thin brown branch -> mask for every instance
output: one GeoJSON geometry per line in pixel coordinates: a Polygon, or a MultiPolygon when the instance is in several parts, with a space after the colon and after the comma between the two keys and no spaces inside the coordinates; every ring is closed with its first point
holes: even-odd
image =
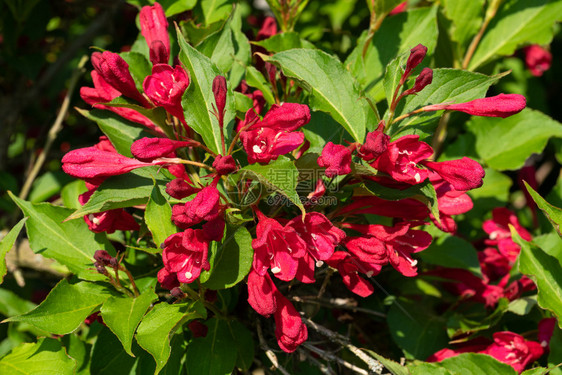
{"type": "Polygon", "coordinates": [[[257,332],[260,344],[260,347],[264,350],[266,355],[271,362],[274,369],[278,370],[280,372],[284,375],[289,375],[291,374],[280,365],[276,355],[269,347],[264,339],[260,321],[258,319],[257,324],[257,332]]]}

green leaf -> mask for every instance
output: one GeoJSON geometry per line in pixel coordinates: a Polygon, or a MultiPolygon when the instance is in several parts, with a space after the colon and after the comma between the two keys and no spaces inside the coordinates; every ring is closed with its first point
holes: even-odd
{"type": "Polygon", "coordinates": [[[562,373],[562,369],[560,368],[560,364],[562,364],[562,331],[559,327],[555,327],[549,345],[550,352],[548,356],[548,367],[558,366],[549,374],[554,375],[559,375],[562,373]]]}
{"type": "Polygon", "coordinates": [[[466,45],[471,41],[473,36],[477,33],[482,23],[482,19],[484,7],[484,0],[444,0],[444,14],[452,23],[450,34],[452,40],[456,41],[460,45],[458,50],[460,59],[464,56],[466,45]]]}
{"type": "Polygon", "coordinates": [[[19,321],[28,323],[38,328],[54,334],[64,335],[74,331],[78,326],[106,300],[111,296],[110,291],[106,288],[90,282],[79,282],[71,285],[66,279],[62,279],[53,289],[42,303],[34,309],[22,315],[11,317],[4,321],[19,321]]]}
{"type": "Polygon", "coordinates": [[[394,361],[386,358],[373,351],[369,350],[365,350],[367,353],[383,364],[386,369],[390,371],[392,375],[410,375],[409,369],[405,367],[394,361]]]}
{"type": "Polygon", "coordinates": [[[106,300],[100,310],[105,324],[120,340],[125,350],[130,356],[134,356],[131,350],[133,340],[133,336],[136,329],[152,302],[157,296],[151,288],[138,297],[134,298],[130,298],[125,296],[111,297],[106,300]]]}
{"type": "MultiPolygon", "coordinates": [[[[178,29],[178,40],[181,50],[179,57],[181,64],[189,71],[190,79],[190,84],[182,99],[182,105],[187,123],[196,132],[201,135],[206,146],[217,153],[222,153],[220,130],[218,121],[212,113],[214,103],[214,97],[212,89],[212,83],[215,77],[222,74],[220,70],[213,64],[209,58],[199,52],[188,44],[178,29]]],[[[224,120],[225,128],[225,137],[227,138],[231,131],[234,125],[235,109],[233,90],[229,85],[228,89],[224,120]]]]}
{"type": "Polygon", "coordinates": [[[172,210],[170,205],[162,194],[160,189],[156,183],[155,184],[149,200],[147,204],[144,217],[148,228],[152,234],[154,243],[159,247],[165,240],[167,238],[178,231],[177,227],[171,221],[172,210]]]}
{"type": "Polygon", "coordinates": [[[533,307],[537,305],[537,296],[530,296],[528,297],[522,297],[512,301],[509,303],[507,311],[511,312],[515,314],[523,316],[529,314],[533,307]]]}
{"type": "Polygon", "coordinates": [[[512,55],[517,48],[525,44],[538,44],[545,45],[550,43],[553,37],[553,24],[557,21],[562,19],[562,1],[558,0],[508,0],[500,9],[489,25],[472,58],[468,67],[469,70],[474,70],[483,64],[498,56],[505,56],[512,55]]]}
{"type": "Polygon", "coordinates": [[[538,236],[533,238],[533,242],[540,248],[549,255],[552,256],[562,262],[562,239],[557,232],[553,231],[553,232],[544,235],[538,236]]]}
{"type": "Polygon", "coordinates": [[[114,209],[146,204],[151,196],[154,185],[154,180],[157,175],[156,184],[160,188],[165,185],[166,181],[162,177],[157,167],[146,167],[141,169],[137,169],[123,175],[113,176],[104,181],[96,191],[92,195],[86,204],[81,207],[69,216],[66,220],[72,220],[93,213],[101,212],[114,209]]]}
{"type": "Polygon", "coordinates": [[[136,337],[138,344],[144,349],[151,354],[156,362],[156,369],[155,374],[158,374],[167,362],[171,352],[170,341],[171,337],[177,328],[183,323],[194,319],[206,317],[206,312],[204,306],[199,302],[187,304],[171,304],[161,303],[156,305],[144,318],[138,327],[136,337]]]}
{"type": "Polygon", "coordinates": [[[209,274],[208,279],[202,278],[203,285],[213,290],[229,288],[233,286],[245,278],[250,270],[253,258],[253,250],[251,244],[252,239],[250,234],[245,227],[238,227],[237,229],[229,227],[222,243],[218,245],[217,251],[210,261],[211,267],[209,274]]]}
{"type": "Polygon", "coordinates": [[[247,37],[242,30],[242,26],[243,6],[237,4],[231,16],[230,26],[232,31],[232,35],[234,47],[234,63],[229,73],[228,78],[230,86],[235,88],[239,85],[245,74],[246,66],[250,66],[252,57],[251,54],[251,47],[247,37]]]}
{"type": "Polygon", "coordinates": [[[36,307],[36,306],[33,302],[23,299],[13,292],[5,289],[0,289],[0,314],[9,317],[24,314],[32,309],[36,307]]]}
{"type": "Polygon", "coordinates": [[[0,359],[0,373],[5,374],[22,374],[45,375],[56,375],[73,374],[76,368],[76,364],[75,360],[69,357],[62,346],[57,340],[50,338],[39,339],[37,343],[25,343],[13,349],[11,353],[0,359]]]}
{"type": "Polygon", "coordinates": [[[232,38],[232,31],[230,25],[230,18],[225,24],[222,30],[222,32],[214,34],[202,42],[197,48],[197,50],[209,58],[223,74],[229,71],[232,66],[234,59],[234,46],[232,38]]]}
{"type": "Polygon", "coordinates": [[[387,320],[390,331],[395,342],[404,352],[407,358],[415,358],[424,360],[430,355],[441,349],[447,345],[448,339],[444,329],[445,322],[445,318],[430,311],[427,305],[419,301],[415,302],[399,299],[391,307],[387,315],[387,320]]]}
{"type": "Polygon", "coordinates": [[[75,360],[76,364],[75,375],[90,375],[89,367],[90,363],[90,357],[91,345],[80,339],[78,335],[70,334],[71,335],[66,335],[61,338],[61,342],[65,348],[68,356],[75,360]]]}
{"type": "Polygon", "coordinates": [[[75,180],[65,185],[61,191],[61,197],[63,201],[65,207],[73,209],[77,209],[81,207],[81,205],[78,200],[79,195],[86,193],[87,189],[83,180],[75,180]]]}
{"type": "Polygon", "coordinates": [[[345,64],[366,93],[369,93],[374,100],[378,101],[384,98],[384,90],[380,79],[383,75],[389,62],[401,54],[407,52],[417,45],[422,44],[428,48],[428,56],[432,55],[436,45],[438,33],[437,20],[437,6],[415,9],[386,18],[368,45],[364,58],[362,57],[365,43],[366,34],[359,38],[357,46],[347,58],[345,64]]]}
{"type": "Polygon", "coordinates": [[[391,106],[392,100],[397,87],[404,73],[403,64],[407,54],[401,54],[396,58],[391,61],[386,67],[386,69],[383,83],[388,106],[389,107],[391,106]]]}
{"type": "Polygon", "coordinates": [[[377,0],[375,3],[375,11],[377,15],[387,14],[391,11],[398,5],[403,1],[401,0],[377,0]]]}
{"type": "Polygon", "coordinates": [[[447,332],[450,338],[464,337],[468,334],[473,334],[477,332],[489,329],[497,324],[508,309],[508,300],[505,298],[500,298],[495,310],[491,313],[482,305],[477,304],[461,306],[450,316],[447,322],[447,332]]]}
{"type": "Polygon", "coordinates": [[[135,101],[129,98],[122,96],[120,96],[115,98],[109,102],[100,104],[110,107],[127,108],[132,109],[136,111],[150,120],[156,125],[165,130],[169,130],[169,126],[167,125],[166,120],[167,113],[163,107],[146,108],[140,105],[135,101]]]}
{"type": "Polygon", "coordinates": [[[23,218],[4,236],[0,242],[0,285],[3,281],[4,277],[7,273],[7,269],[5,259],[6,254],[11,250],[23,226],[27,219],[28,218],[23,218]]]}
{"type": "Polygon", "coordinates": [[[541,112],[526,108],[520,113],[504,119],[487,117],[473,117],[467,124],[468,130],[476,136],[476,150],[479,156],[486,162],[489,167],[500,170],[516,170],[523,166],[528,157],[534,153],[540,154],[551,137],[562,137],[562,125],[541,112]]]}
{"type": "Polygon", "coordinates": [[[110,111],[105,110],[95,109],[88,111],[80,109],[76,110],[85,117],[97,123],[102,132],[106,135],[119,153],[128,157],[132,157],[130,149],[132,144],[134,141],[144,137],[150,137],[151,135],[145,131],[143,126],[125,119],[110,111]]]}
{"type": "Polygon", "coordinates": [[[255,353],[255,346],[252,334],[248,328],[247,328],[237,320],[232,320],[228,322],[231,335],[235,342],[237,350],[236,367],[246,371],[250,368],[253,362],[255,353]]]}
{"type": "Polygon", "coordinates": [[[83,220],[67,222],[62,222],[74,211],[63,207],[55,206],[48,203],[32,204],[20,199],[9,193],[11,198],[20,208],[25,216],[29,218],[26,223],[26,228],[31,248],[35,252],[45,257],[54,259],[58,262],[68,267],[71,272],[75,273],[81,278],[97,280],[104,278],[91,269],[93,261],[93,256],[96,250],[103,249],[114,252],[113,248],[104,234],[90,232],[87,225],[83,220]]]}
{"type": "Polygon", "coordinates": [[[193,9],[196,4],[197,4],[197,0],[159,0],[159,2],[162,6],[165,12],[166,17],[169,18],[177,14],[193,9]]]}
{"type": "Polygon", "coordinates": [[[271,37],[264,40],[258,41],[253,41],[252,44],[260,46],[266,49],[267,51],[275,53],[284,51],[292,49],[300,48],[315,49],[314,45],[300,38],[299,34],[295,32],[286,32],[284,33],[276,34],[271,37]]]}
{"type": "Polygon", "coordinates": [[[450,268],[460,268],[469,270],[476,275],[481,276],[481,272],[476,249],[472,245],[471,243],[459,237],[449,235],[445,235],[433,241],[429,248],[419,253],[420,258],[425,262],[432,264],[450,268]]]}
{"type": "Polygon", "coordinates": [[[135,82],[136,88],[141,92],[143,92],[143,86],[144,78],[152,74],[151,64],[144,55],[138,52],[124,52],[119,55],[129,64],[129,70],[135,82]]]}
{"type": "MultiPolygon", "coordinates": [[[[473,73],[455,69],[447,69],[433,69],[433,82],[417,94],[407,96],[404,103],[400,103],[395,111],[397,115],[409,113],[425,105],[449,102],[460,103],[484,97],[489,87],[500,79],[504,75],[488,76],[477,73],[473,73]]],[[[442,114],[441,110],[435,112],[426,112],[419,115],[407,118],[396,124],[395,123],[389,131],[393,138],[408,134],[421,134],[420,140],[425,141],[432,135],[442,114]],[[397,124],[400,128],[397,133],[397,124]]]]}
{"type": "Polygon", "coordinates": [[[103,327],[101,331],[98,335],[92,349],[89,367],[91,375],[105,375],[130,374],[131,369],[135,363],[135,358],[130,357],[123,349],[122,345],[115,335],[107,328],[103,327]]]}
{"type": "Polygon", "coordinates": [[[538,368],[533,368],[522,372],[521,375],[544,375],[548,374],[553,375],[560,375],[553,372],[557,369],[553,368],[549,368],[537,367],[538,368]]]}
{"type": "Polygon", "coordinates": [[[63,186],[74,179],[59,169],[58,171],[50,171],[45,173],[40,176],[33,182],[31,191],[27,199],[32,203],[38,203],[43,202],[60,192],[63,186]]]}
{"type": "Polygon", "coordinates": [[[437,363],[421,363],[408,366],[412,375],[440,374],[445,375],[480,375],[484,374],[505,375],[516,375],[517,373],[510,365],[500,362],[488,355],[472,353],[464,353],[459,355],[449,358],[437,363]]]}
{"type": "Polygon", "coordinates": [[[360,92],[354,84],[352,76],[338,59],[319,50],[305,49],[295,49],[277,53],[266,60],[280,66],[286,76],[297,80],[312,93],[311,106],[312,110],[327,112],[358,142],[364,141],[367,118],[366,112],[370,110],[366,102],[360,99],[360,92]]]}
{"type": "Polygon", "coordinates": [[[278,192],[286,197],[304,213],[304,208],[299,196],[296,191],[298,170],[292,161],[285,157],[281,156],[275,161],[267,165],[256,164],[252,164],[240,169],[237,175],[246,178],[259,180],[268,190],[268,192],[278,192]]]}
{"type": "Polygon", "coordinates": [[[204,17],[205,24],[208,25],[212,24],[212,23],[226,19],[231,12],[232,8],[233,0],[202,0],[200,3],[204,17]]]}
{"type": "Polygon", "coordinates": [[[520,272],[531,277],[537,286],[538,292],[538,305],[542,308],[552,312],[557,316],[559,328],[562,327],[562,268],[558,260],[547,254],[533,243],[523,240],[519,235],[515,229],[511,227],[511,234],[513,239],[521,248],[521,252],[518,259],[518,267],[520,272]]]}
{"type": "Polygon", "coordinates": [[[188,375],[226,375],[231,374],[235,365],[237,357],[237,350],[233,350],[237,343],[232,336],[227,321],[222,319],[212,318],[205,323],[209,329],[206,337],[194,339],[188,346],[186,357],[186,367],[188,375]]]}
{"type": "Polygon", "coordinates": [[[525,181],[524,182],[527,190],[537,205],[549,220],[558,233],[562,238],[562,231],[561,233],[560,223],[562,223],[562,209],[561,209],[550,204],[543,198],[525,181]]]}
{"type": "Polygon", "coordinates": [[[271,105],[275,103],[275,99],[271,90],[271,89],[263,76],[257,69],[252,66],[248,66],[246,69],[246,79],[247,83],[250,87],[254,87],[262,92],[267,103],[271,105]]]}

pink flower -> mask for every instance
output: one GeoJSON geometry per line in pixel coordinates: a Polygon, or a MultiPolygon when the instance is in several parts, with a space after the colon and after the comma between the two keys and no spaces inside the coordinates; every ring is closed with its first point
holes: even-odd
{"type": "Polygon", "coordinates": [[[391,11],[389,14],[389,15],[393,15],[401,13],[405,11],[406,11],[408,3],[406,0],[398,5],[393,9],[391,11]]]}
{"type": "Polygon", "coordinates": [[[220,242],[224,236],[224,231],[226,223],[223,218],[219,216],[216,218],[209,221],[202,225],[202,228],[204,236],[207,240],[212,241],[220,242]]]}
{"type": "Polygon", "coordinates": [[[205,220],[210,221],[215,219],[219,216],[220,200],[220,194],[216,187],[211,185],[204,188],[198,192],[194,199],[185,203],[185,205],[177,204],[172,207],[172,221],[179,227],[183,229],[188,228],[205,220]]]}
{"type": "Polygon", "coordinates": [[[374,292],[374,288],[372,284],[359,276],[358,272],[361,271],[357,264],[357,261],[348,253],[341,251],[336,251],[330,259],[326,260],[326,262],[329,266],[337,269],[341,276],[343,282],[350,291],[362,297],[366,297],[370,295],[374,292]]]}
{"type": "Polygon", "coordinates": [[[97,71],[93,70],[91,73],[92,80],[95,88],[85,87],[80,88],[80,95],[83,100],[95,108],[109,110],[128,120],[141,124],[152,130],[159,132],[153,122],[133,109],[118,107],[106,106],[98,103],[105,103],[110,102],[117,97],[121,96],[121,92],[115,89],[104,80],[97,71]]]}
{"type": "Polygon", "coordinates": [[[484,276],[487,280],[496,280],[503,277],[508,274],[511,269],[513,265],[510,261],[508,257],[499,252],[496,248],[492,247],[487,247],[482,251],[478,252],[478,258],[482,272],[484,276]]]}
{"type": "Polygon", "coordinates": [[[277,310],[277,305],[275,295],[278,291],[267,271],[262,275],[252,269],[248,275],[248,302],[256,312],[263,316],[268,317],[277,310]]]}
{"type": "Polygon", "coordinates": [[[130,73],[129,66],[122,57],[115,53],[108,51],[102,52],[94,52],[91,57],[91,61],[95,69],[103,79],[106,82],[125,96],[135,100],[145,107],[151,107],[150,103],[140,94],[130,73]]]}
{"type": "Polygon", "coordinates": [[[63,167],[64,172],[72,176],[83,179],[93,179],[101,177],[106,177],[123,174],[137,168],[148,166],[165,164],[165,162],[150,163],[146,163],[130,158],[126,157],[115,152],[103,151],[95,147],[89,147],[78,149],[68,152],[62,159],[63,167]]]}
{"type": "Polygon", "coordinates": [[[522,336],[512,332],[506,331],[493,333],[494,342],[485,350],[485,354],[489,355],[501,362],[511,365],[516,371],[520,373],[524,370],[526,366],[542,356],[544,350],[539,343],[533,341],[525,340],[522,336]]]}
{"type": "Polygon", "coordinates": [[[308,333],[306,325],[302,321],[300,315],[288,299],[284,297],[278,290],[275,294],[277,308],[274,314],[276,325],[275,334],[280,348],[286,352],[294,352],[298,346],[308,339],[308,333]]]}
{"type": "Polygon", "coordinates": [[[549,344],[555,328],[556,328],[557,322],[556,318],[544,318],[539,322],[538,327],[538,340],[543,348],[548,348],[549,344]]]}
{"type": "Polygon", "coordinates": [[[134,142],[131,147],[131,154],[137,159],[145,162],[149,162],[155,159],[166,157],[170,157],[173,152],[179,148],[194,146],[194,142],[190,141],[178,141],[167,138],[152,138],[144,137],[134,142]]]}
{"type": "Polygon", "coordinates": [[[185,119],[181,103],[182,97],[190,83],[189,77],[187,73],[182,67],[178,65],[173,68],[166,64],[155,64],[152,69],[152,75],[146,77],[143,83],[143,88],[146,95],[152,100],[154,104],[163,108],[172,115],[176,117],[185,125],[185,119]]]}
{"type": "Polygon", "coordinates": [[[338,215],[352,215],[371,214],[389,217],[406,219],[407,220],[423,220],[427,218],[429,213],[428,208],[421,202],[411,198],[394,201],[390,201],[384,200],[375,196],[361,196],[357,197],[354,197],[352,202],[338,210],[338,215]]]}
{"type": "Polygon", "coordinates": [[[206,239],[202,230],[187,228],[184,232],[173,234],[165,240],[162,256],[166,269],[170,272],[176,273],[178,281],[184,283],[190,283],[199,277],[202,270],[209,270],[210,266],[207,259],[209,241],[206,239]]]}
{"type": "Polygon", "coordinates": [[[450,160],[442,162],[423,161],[422,164],[438,174],[441,178],[449,183],[457,191],[468,191],[482,186],[485,174],[484,170],[479,163],[467,157],[463,157],[462,159],[450,160]]]}
{"type": "Polygon", "coordinates": [[[342,145],[338,145],[331,142],[328,142],[323,149],[321,154],[317,161],[319,166],[326,168],[325,175],[330,178],[338,175],[342,175],[351,173],[351,151],[346,147],[342,145]]]}
{"type": "Polygon", "coordinates": [[[496,117],[500,117],[505,118],[518,113],[526,107],[526,100],[524,96],[517,94],[499,94],[497,96],[473,100],[468,102],[456,104],[436,104],[423,107],[423,111],[451,110],[458,111],[477,116],[496,117]]]}
{"type": "Polygon", "coordinates": [[[442,349],[428,357],[426,361],[429,362],[439,362],[445,359],[453,357],[463,353],[483,353],[488,347],[491,343],[491,340],[483,337],[478,337],[478,338],[470,340],[464,343],[456,345],[454,349],[450,349],[448,348],[442,349]]]}
{"type": "Polygon", "coordinates": [[[264,40],[265,39],[269,38],[274,35],[277,34],[277,28],[276,21],[274,17],[269,16],[264,19],[264,20],[262,25],[256,36],[256,41],[264,40]]]}
{"type": "Polygon", "coordinates": [[[509,225],[512,225],[523,239],[527,241],[531,241],[531,235],[526,229],[521,226],[515,214],[503,207],[497,207],[492,212],[492,220],[486,220],[483,224],[483,230],[489,235],[489,239],[485,240],[485,243],[490,246],[498,246],[499,251],[508,258],[512,265],[515,261],[520,251],[520,247],[512,240],[509,225]]]}
{"type": "Polygon", "coordinates": [[[404,84],[408,76],[411,74],[412,70],[416,68],[423,60],[427,54],[428,48],[422,44],[418,44],[418,45],[411,49],[410,54],[408,58],[405,70],[401,79],[400,84],[404,84]]]}
{"type": "Polygon", "coordinates": [[[306,252],[307,245],[294,228],[288,224],[284,226],[274,219],[266,217],[259,210],[255,210],[259,220],[256,229],[256,238],[252,242],[252,247],[254,251],[253,269],[261,276],[265,275],[269,268],[277,278],[285,281],[289,281],[293,279],[297,272],[298,263],[297,258],[302,258],[306,252]]]}
{"type": "Polygon", "coordinates": [[[139,20],[141,28],[141,33],[145,38],[150,51],[150,59],[153,65],[160,64],[167,64],[170,56],[170,42],[167,29],[168,27],[168,22],[162,7],[159,3],[155,2],[153,6],[144,6],[139,13],[139,20]]]}
{"type": "Polygon", "coordinates": [[[304,142],[304,133],[294,131],[306,124],[310,121],[310,112],[308,106],[294,103],[285,103],[280,106],[274,104],[261,121],[260,121],[252,108],[246,113],[247,125],[247,129],[241,132],[240,136],[245,150],[248,155],[248,161],[251,163],[268,163],[272,160],[276,160],[279,156],[292,151],[299,147],[304,142]]]}
{"type": "Polygon", "coordinates": [[[545,71],[549,70],[552,62],[552,56],[550,52],[542,47],[538,45],[532,45],[524,48],[525,58],[525,63],[531,74],[537,77],[542,76],[545,71]]]}

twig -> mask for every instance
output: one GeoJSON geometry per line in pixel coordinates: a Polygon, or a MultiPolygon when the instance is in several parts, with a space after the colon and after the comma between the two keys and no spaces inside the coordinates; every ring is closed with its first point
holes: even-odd
{"type": "Polygon", "coordinates": [[[344,360],[333,353],[322,350],[308,343],[304,343],[303,346],[309,350],[317,354],[323,358],[328,361],[335,361],[350,369],[359,374],[364,375],[369,375],[369,372],[344,360]]]}
{"type": "Polygon", "coordinates": [[[468,48],[462,63],[462,68],[467,69],[470,62],[474,54],[476,49],[493,17],[495,16],[500,5],[503,0],[492,0],[486,13],[485,18],[477,35],[473,39],[470,44],[468,48]]]}
{"type": "Polygon", "coordinates": [[[42,167],[46,159],[46,157],[53,143],[61,129],[70,105],[70,100],[79,78],[80,78],[84,66],[88,60],[88,56],[83,56],[80,60],[77,67],[74,71],[69,82],[68,90],[65,96],[59,112],[55,121],[51,127],[48,133],[44,148],[43,149],[35,162],[19,194],[19,198],[25,199],[29,193],[32,184],[42,167]]]}
{"type": "Polygon", "coordinates": [[[357,312],[361,312],[375,316],[384,318],[387,316],[383,313],[355,306],[351,304],[346,303],[347,299],[320,299],[314,296],[293,296],[291,299],[296,302],[307,303],[319,305],[327,307],[336,308],[357,312]]]}
{"type": "Polygon", "coordinates": [[[280,365],[276,355],[268,346],[263,336],[263,334],[260,321],[258,319],[257,324],[257,332],[260,343],[260,347],[264,350],[266,355],[271,362],[273,366],[273,368],[278,370],[284,375],[289,375],[291,374],[280,365]]]}
{"type": "MultiPolygon", "coordinates": [[[[320,369],[321,372],[325,374],[332,375],[336,375],[336,374],[332,369],[332,368],[321,362],[315,358],[308,352],[300,348],[299,349],[299,353],[304,356],[311,362],[320,369]]],[[[335,361],[335,358],[330,359],[335,361]]],[[[313,351],[315,350],[311,350],[309,351],[313,351]]],[[[327,359],[329,358],[325,358],[323,359],[327,359]]],[[[364,374],[368,375],[367,373],[364,374]]]]}
{"type": "Polygon", "coordinates": [[[305,317],[301,317],[306,325],[312,328],[319,333],[325,336],[330,340],[343,346],[349,350],[361,360],[368,365],[369,370],[377,374],[381,374],[384,368],[384,366],[378,361],[371,357],[360,349],[350,343],[348,338],[326,328],[320,325],[305,317]]]}

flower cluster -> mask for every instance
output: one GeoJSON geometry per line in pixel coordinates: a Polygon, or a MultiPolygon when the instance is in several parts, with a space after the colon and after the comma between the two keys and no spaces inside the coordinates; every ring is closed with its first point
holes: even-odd
{"type": "MultiPolygon", "coordinates": [[[[253,262],[247,275],[248,303],[260,316],[274,316],[276,341],[285,352],[292,352],[308,338],[308,331],[297,309],[281,291],[285,289],[281,283],[316,283],[316,269],[330,267],[337,270],[348,289],[363,298],[375,291],[368,278],[378,275],[386,264],[410,278],[419,274],[415,254],[430,247],[432,236],[421,227],[432,223],[445,232],[455,233],[456,224],[452,217],[472,209],[472,202],[466,192],[481,186],[485,172],[479,163],[466,157],[455,160],[436,161],[433,148],[413,134],[392,139],[388,132],[389,125],[399,122],[393,116],[399,102],[407,96],[415,95],[432,83],[433,70],[424,67],[413,81],[410,77],[426,56],[427,48],[420,44],[412,49],[389,108],[389,115],[362,141],[344,145],[327,142],[320,155],[312,156],[322,173],[308,197],[321,197],[329,193],[327,187],[334,181],[357,188],[366,185],[398,191],[419,190],[418,194],[399,200],[386,200],[363,190],[334,209],[307,204],[282,210],[259,199],[242,208],[231,199],[229,178],[241,179],[238,169],[265,166],[278,160],[301,159],[310,145],[301,129],[311,121],[310,108],[304,104],[277,101],[268,108],[260,90],[251,91],[243,80],[238,90],[252,101],[252,105],[238,121],[232,135],[224,122],[228,96],[227,79],[222,76],[212,77],[212,115],[216,117],[221,137],[220,151],[211,150],[188,123],[183,103],[190,100],[188,90],[193,77],[180,63],[171,64],[168,23],[160,4],[142,7],[140,15],[141,32],[147,43],[152,71],[143,80],[140,92],[123,57],[113,52],[94,52],[91,59],[93,88],[82,87],[81,97],[95,108],[113,111],[125,119],[144,125],[153,137],[137,139],[131,144],[130,157],[120,154],[105,136],[96,146],[70,151],[62,159],[64,172],[86,181],[89,190],[80,196],[80,203],[86,205],[107,178],[128,173],[138,168],[166,169],[169,180],[164,188],[172,203],[170,219],[177,231],[155,245],[162,249],[162,264],[157,276],[160,286],[169,290],[173,299],[195,298],[191,287],[204,288],[198,281],[204,272],[211,271],[210,252],[213,244],[226,241],[227,227],[244,225],[252,234],[253,262]],[[166,124],[155,123],[145,115],[158,108],[166,113],[166,124]],[[358,215],[373,214],[390,218],[385,225],[369,223],[358,215]],[[434,191],[436,199],[431,207],[420,197],[422,189],[434,191]],[[235,210],[243,219],[235,223],[229,215],[235,210]]],[[[518,252],[508,237],[507,223],[518,224],[507,213],[498,211],[484,229],[490,234],[489,247],[483,252],[486,280],[507,274],[518,252]]],[[[441,103],[423,107],[416,111],[454,110],[480,116],[504,117],[519,112],[525,105],[525,99],[518,95],[500,95],[459,104],[441,103]]],[[[96,232],[135,231],[141,227],[132,214],[120,208],[91,214],[84,218],[91,230],[96,232]]],[[[262,67],[272,85],[295,85],[267,61],[262,67]]],[[[257,38],[273,35],[277,31],[270,18],[257,38]]],[[[106,265],[111,261],[101,257],[96,263],[97,271],[107,276],[106,265]]]]}

